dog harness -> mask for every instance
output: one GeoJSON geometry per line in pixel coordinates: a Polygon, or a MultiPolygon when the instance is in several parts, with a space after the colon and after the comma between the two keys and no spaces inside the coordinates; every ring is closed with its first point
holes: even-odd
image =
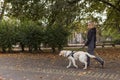
{"type": "Polygon", "coordinates": [[[74,57],[74,54],[73,56],[74,52],[72,51],[67,57],[71,56],[74,57]]]}

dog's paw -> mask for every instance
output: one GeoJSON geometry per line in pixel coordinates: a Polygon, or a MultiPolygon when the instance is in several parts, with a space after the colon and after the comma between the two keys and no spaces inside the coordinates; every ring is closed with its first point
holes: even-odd
{"type": "Polygon", "coordinates": [[[78,66],[74,66],[77,68],[78,68],[78,66]]]}
{"type": "Polygon", "coordinates": [[[65,67],[67,68],[71,67],[69,66],[65,67]]]}
{"type": "Polygon", "coordinates": [[[88,68],[85,67],[82,69],[86,70],[88,68]]]}

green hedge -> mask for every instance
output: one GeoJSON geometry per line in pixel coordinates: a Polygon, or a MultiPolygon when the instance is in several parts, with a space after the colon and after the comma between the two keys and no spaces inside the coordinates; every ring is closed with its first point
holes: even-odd
{"type": "Polygon", "coordinates": [[[68,37],[70,33],[68,29],[66,27],[58,25],[53,25],[52,27],[48,27],[45,31],[45,36],[44,40],[46,44],[48,44],[52,49],[54,53],[55,51],[56,46],[57,47],[59,51],[63,48],[64,45],[68,45],[67,44],[68,37]]]}
{"type": "Polygon", "coordinates": [[[0,25],[0,46],[3,52],[6,52],[6,48],[10,53],[12,49],[12,44],[13,46],[16,42],[16,35],[17,37],[16,32],[16,28],[18,27],[14,26],[15,25],[7,22],[1,22],[0,25]]]}
{"type": "Polygon", "coordinates": [[[18,23],[14,23],[14,22],[12,23],[8,21],[4,21],[0,23],[0,46],[2,51],[4,52],[8,51],[11,52],[12,50],[12,45],[16,45],[15,44],[19,43],[20,46],[22,51],[24,51],[25,48],[28,48],[29,50],[29,52],[37,51],[41,49],[40,48],[41,43],[45,44],[46,45],[47,45],[52,48],[53,52],[55,52],[55,48],[58,48],[60,51],[63,47],[63,46],[67,44],[67,37],[69,36],[70,32],[63,26],[56,25],[45,27],[36,23],[32,21],[22,21],[18,23]]]}

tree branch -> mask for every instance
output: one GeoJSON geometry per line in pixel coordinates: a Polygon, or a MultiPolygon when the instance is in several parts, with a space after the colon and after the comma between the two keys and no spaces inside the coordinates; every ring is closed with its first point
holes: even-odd
{"type": "Polygon", "coordinates": [[[98,0],[101,2],[107,5],[108,5],[113,8],[120,12],[120,8],[116,8],[118,7],[104,0],[98,0]]]}
{"type": "MultiPolygon", "coordinates": [[[[120,12],[120,8],[119,8],[116,6],[112,4],[107,1],[103,0],[98,0],[101,2],[105,4],[110,6],[111,7],[115,9],[119,12],[120,12]]],[[[66,1],[70,4],[74,4],[82,0],[68,0],[70,1],[66,1]]],[[[119,3],[119,2],[118,1],[118,3],[119,3]]],[[[119,0],[119,1],[120,1],[120,0],[119,0]]]]}
{"type": "Polygon", "coordinates": [[[69,4],[74,4],[82,0],[73,0],[69,1],[71,0],[67,1],[69,4]]]}

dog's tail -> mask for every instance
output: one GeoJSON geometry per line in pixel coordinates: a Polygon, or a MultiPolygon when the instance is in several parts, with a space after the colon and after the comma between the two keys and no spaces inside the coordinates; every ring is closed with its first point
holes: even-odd
{"type": "Polygon", "coordinates": [[[86,55],[91,58],[97,58],[95,56],[90,54],[86,52],[86,55]]]}

